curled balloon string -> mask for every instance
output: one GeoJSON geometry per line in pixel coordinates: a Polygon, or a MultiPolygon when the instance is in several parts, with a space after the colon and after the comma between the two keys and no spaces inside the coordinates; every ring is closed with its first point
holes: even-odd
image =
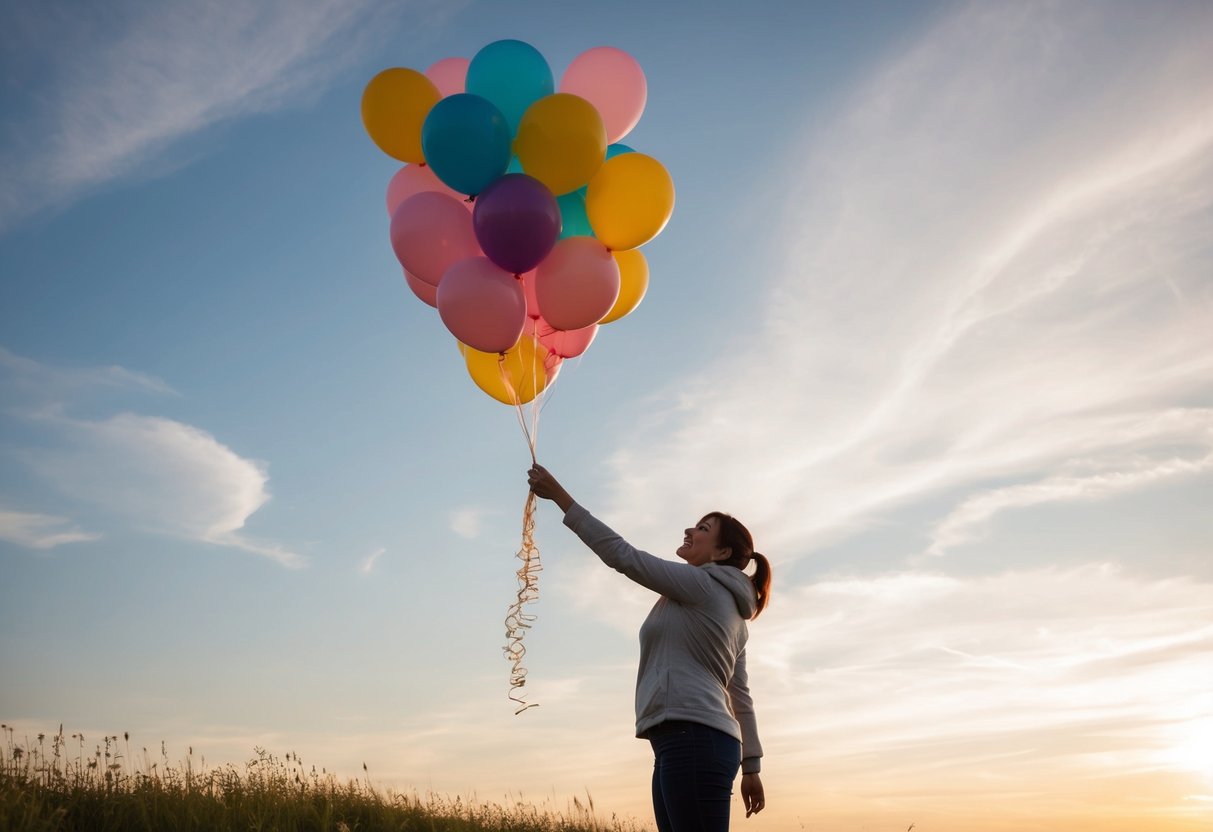
{"type": "Polygon", "coordinates": [[[535,615],[523,612],[524,606],[537,600],[539,596],[538,575],[542,568],[538,549],[534,541],[534,511],[536,503],[536,494],[529,492],[524,508],[521,546],[516,556],[523,562],[517,573],[519,585],[515,601],[508,610],[505,620],[507,642],[504,648],[504,655],[512,664],[508,698],[518,705],[514,715],[518,715],[531,708],[537,707],[539,703],[528,703],[522,690],[527,681],[527,671],[523,664],[526,651],[524,640],[525,633],[536,619],[535,615]]]}
{"type": "MultiPolygon", "coordinates": [[[[539,703],[528,703],[522,690],[525,686],[528,672],[523,663],[526,652],[524,636],[536,619],[535,615],[523,612],[523,607],[539,599],[538,574],[542,569],[539,551],[534,540],[536,494],[529,492],[524,506],[521,541],[516,557],[522,562],[517,572],[518,588],[515,599],[508,609],[504,621],[507,642],[503,649],[505,657],[511,664],[508,698],[518,706],[514,715],[518,715],[531,708],[537,707],[539,703]]],[[[534,463],[539,410],[533,403],[530,407],[532,423],[529,427],[516,391],[505,367],[505,353],[498,356],[498,365],[504,383],[513,401],[534,463]]]]}

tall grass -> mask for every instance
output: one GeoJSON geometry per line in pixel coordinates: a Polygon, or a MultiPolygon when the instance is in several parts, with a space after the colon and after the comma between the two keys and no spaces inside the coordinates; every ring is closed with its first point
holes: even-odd
{"type": "Polygon", "coordinates": [[[562,813],[519,801],[510,806],[430,795],[426,798],[375,788],[367,775],[343,782],[331,773],[308,766],[293,752],[280,758],[259,747],[244,766],[195,764],[192,747],[186,760],[171,764],[164,742],[155,761],[143,747],[138,759],[132,758],[129,734],[102,737],[101,743],[87,742],[82,734],[64,735],[62,725],[56,735],[16,739],[13,727],[2,725],[4,737],[0,747],[0,829],[9,832],[126,832],[130,830],[231,832],[372,832],[376,830],[403,830],[423,832],[640,832],[637,823],[612,816],[608,822],[598,819],[588,795],[588,805],[575,798],[571,807],[562,813]]]}

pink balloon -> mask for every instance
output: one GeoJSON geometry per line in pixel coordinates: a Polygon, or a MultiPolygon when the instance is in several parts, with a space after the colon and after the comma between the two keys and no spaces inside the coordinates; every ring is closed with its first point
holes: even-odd
{"type": "Polygon", "coordinates": [[[437,290],[437,307],[442,320],[458,341],[483,352],[496,353],[504,352],[516,344],[524,329],[526,310],[522,288],[515,276],[498,267],[485,257],[478,256],[461,260],[453,264],[445,274],[437,290]]]}
{"type": "Polygon", "coordinates": [[[442,97],[465,92],[465,86],[467,71],[471,60],[464,58],[453,57],[440,60],[432,65],[425,71],[425,75],[433,82],[438,89],[442,97]]]}
{"type": "Polygon", "coordinates": [[[569,331],[585,328],[595,324],[608,313],[614,304],[620,290],[620,275],[618,265],[608,249],[595,238],[577,236],[558,241],[552,251],[536,270],[535,290],[540,314],[553,328],[569,331]]]}
{"type": "Polygon", "coordinates": [[[406,270],[404,273],[407,285],[420,300],[432,307],[437,307],[437,302],[436,298],[437,288],[420,280],[411,274],[406,270]]]}
{"type": "Polygon", "coordinates": [[[472,203],[464,201],[464,196],[454,191],[439,180],[428,165],[410,165],[403,166],[389,181],[386,196],[386,204],[389,217],[393,215],[398,207],[409,197],[421,192],[434,191],[450,195],[462,201],[469,212],[473,208],[472,203]]]}
{"type": "Polygon", "coordinates": [[[593,104],[601,116],[606,130],[608,144],[617,142],[632,130],[642,115],[647,98],[647,81],[639,63],[629,54],[615,47],[594,47],[582,53],[574,59],[565,72],[558,91],[578,95],[593,104]]]}
{"type": "Polygon", "coordinates": [[[536,338],[552,354],[562,359],[575,357],[584,353],[592,343],[598,331],[598,324],[571,331],[560,330],[553,327],[543,318],[527,321],[527,329],[533,331],[536,338]]]}
{"type": "Polygon", "coordinates": [[[481,254],[473,231],[471,214],[459,199],[432,190],[415,194],[404,201],[393,214],[391,224],[391,243],[397,258],[407,271],[422,281],[436,287],[452,264],[460,260],[481,254]]]}

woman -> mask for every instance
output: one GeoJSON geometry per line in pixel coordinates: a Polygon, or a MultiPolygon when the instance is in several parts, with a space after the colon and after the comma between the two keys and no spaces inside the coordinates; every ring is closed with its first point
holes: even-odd
{"type": "Polygon", "coordinates": [[[530,489],[539,497],[551,500],[564,512],[564,522],[607,565],[661,595],[640,630],[641,651],[636,693],[636,735],[650,741],[655,757],[652,791],[658,832],[724,832],[728,829],[731,788],[739,766],[742,772],[741,793],[747,818],[766,806],[759,772],[762,753],[745,666],[746,620],[758,616],[769,598],[770,568],[766,558],[753,550],[752,537],[742,524],[728,515],[713,511],[687,530],[676,554],[687,563],[673,563],[634,548],[578,504],[547,470],[536,464],[527,472],[530,489]],[[757,566],[752,579],[741,571],[753,560],[757,566]]]}

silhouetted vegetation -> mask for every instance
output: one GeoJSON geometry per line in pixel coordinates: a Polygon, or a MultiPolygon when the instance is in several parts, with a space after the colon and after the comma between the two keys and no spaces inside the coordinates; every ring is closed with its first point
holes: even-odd
{"type": "Polygon", "coordinates": [[[184,760],[172,765],[163,742],[155,761],[143,747],[137,760],[132,758],[129,735],[103,737],[100,743],[87,742],[81,733],[65,737],[61,726],[57,735],[18,739],[6,724],[0,752],[0,828],[9,832],[130,832],[137,829],[158,832],[248,832],[252,830],[283,832],[372,832],[380,829],[435,832],[638,832],[642,828],[630,820],[598,820],[588,794],[586,804],[575,798],[567,811],[558,812],[520,801],[508,806],[434,796],[405,795],[376,788],[368,778],[342,781],[324,770],[307,765],[291,752],[280,758],[259,747],[242,769],[230,764],[214,767],[195,763],[192,747],[184,760]]]}

